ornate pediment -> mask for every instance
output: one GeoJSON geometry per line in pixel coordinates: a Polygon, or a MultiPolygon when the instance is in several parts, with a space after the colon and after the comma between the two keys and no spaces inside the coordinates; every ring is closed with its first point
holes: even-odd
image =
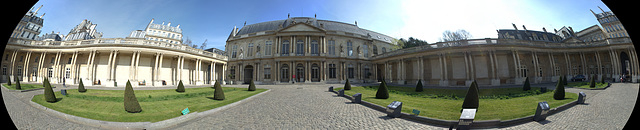
{"type": "Polygon", "coordinates": [[[308,24],[300,22],[286,27],[279,30],[278,32],[325,32],[325,30],[308,24]]]}

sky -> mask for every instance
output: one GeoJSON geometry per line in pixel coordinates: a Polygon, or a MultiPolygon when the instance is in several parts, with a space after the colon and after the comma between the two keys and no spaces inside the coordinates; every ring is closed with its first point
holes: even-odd
{"type": "Polygon", "coordinates": [[[597,13],[601,13],[599,6],[605,11],[610,11],[608,7],[598,0],[482,0],[440,0],[436,1],[428,0],[331,0],[321,1],[299,0],[272,0],[268,1],[258,0],[253,1],[243,0],[107,0],[41,0],[34,5],[34,10],[43,5],[38,14],[46,13],[41,35],[46,33],[57,32],[65,35],[85,18],[98,25],[97,30],[103,33],[103,38],[125,38],[134,30],[144,30],[153,17],[154,23],[171,22],[173,26],[179,24],[183,31],[183,39],[190,38],[194,44],[199,45],[207,40],[206,48],[212,47],[224,50],[225,42],[234,26],[240,28],[244,25],[276,20],[286,19],[288,13],[293,17],[314,17],[314,13],[319,19],[351,23],[358,22],[358,27],[381,33],[398,39],[412,37],[432,43],[438,42],[444,31],[464,29],[472,35],[472,39],[497,38],[497,29],[513,29],[512,23],[521,29],[524,24],[528,30],[542,31],[543,27],[551,32],[564,26],[571,26],[576,32],[599,23],[590,11],[590,9],[597,13]]]}

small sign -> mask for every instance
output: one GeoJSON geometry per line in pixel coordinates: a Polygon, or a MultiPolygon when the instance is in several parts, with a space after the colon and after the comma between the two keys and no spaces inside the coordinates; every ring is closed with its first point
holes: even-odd
{"type": "Polygon", "coordinates": [[[416,109],[412,109],[414,110],[412,111],[415,115],[419,115],[420,111],[416,109]]]}
{"type": "Polygon", "coordinates": [[[185,115],[189,113],[190,112],[188,108],[187,108],[183,110],[182,111],[182,115],[185,115]]]}

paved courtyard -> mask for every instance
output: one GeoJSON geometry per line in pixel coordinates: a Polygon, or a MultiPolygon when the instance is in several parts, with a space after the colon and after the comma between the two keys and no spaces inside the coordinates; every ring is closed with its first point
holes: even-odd
{"type": "MultiPolygon", "coordinates": [[[[207,116],[180,123],[166,129],[366,129],[449,129],[444,127],[436,127],[396,118],[387,118],[386,114],[358,104],[353,104],[346,98],[338,97],[333,93],[327,92],[328,86],[342,87],[338,84],[329,84],[325,85],[260,85],[256,87],[271,89],[271,91],[234,106],[218,111],[207,116]]],[[[638,93],[638,84],[624,83],[617,83],[605,90],[588,90],[567,88],[568,92],[576,92],[584,91],[587,95],[586,105],[578,105],[554,115],[547,117],[547,121],[541,122],[532,122],[505,128],[503,129],[622,129],[629,118],[634,106],[638,93]]],[[[29,103],[32,95],[41,94],[43,90],[24,92],[7,91],[6,87],[2,89],[3,99],[14,124],[20,129],[101,129],[78,123],[71,122],[58,116],[32,107],[29,103]]],[[[170,89],[174,87],[163,87],[161,88],[138,88],[141,89],[170,89]]],[[[230,87],[238,87],[245,88],[247,85],[226,85],[230,87]]],[[[106,89],[124,89],[120,88],[103,88],[106,89]]],[[[57,91],[63,87],[56,87],[57,91]]],[[[87,87],[91,89],[98,87],[87,87]]]]}

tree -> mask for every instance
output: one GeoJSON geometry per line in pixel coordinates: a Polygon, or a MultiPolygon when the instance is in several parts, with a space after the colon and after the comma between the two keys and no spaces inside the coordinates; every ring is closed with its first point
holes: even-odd
{"type": "Polygon", "coordinates": [[[221,86],[217,80],[214,85],[214,100],[224,100],[225,98],[224,93],[221,86]]]}
{"type": "Polygon", "coordinates": [[[182,44],[188,46],[192,46],[192,42],[190,38],[188,37],[186,37],[184,41],[183,43],[182,41],[182,44]]]}
{"type": "Polygon", "coordinates": [[[132,113],[137,113],[142,111],[141,107],[134,93],[134,91],[131,85],[130,81],[127,81],[125,90],[124,95],[124,107],[127,112],[132,113]]]}
{"type": "Polygon", "coordinates": [[[48,79],[46,77],[43,82],[44,91],[45,99],[48,102],[52,103],[57,101],[55,94],[50,84],[48,79]]]}
{"type": "Polygon", "coordinates": [[[416,86],[416,87],[415,91],[418,92],[422,92],[423,90],[423,84],[422,86],[421,80],[419,80],[416,86]]]}
{"type": "MultiPolygon", "coordinates": [[[[554,95],[553,96],[555,100],[560,100],[564,99],[565,95],[564,84],[560,82],[558,82],[554,91],[554,95]]],[[[564,79],[563,78],[561,75],[560,80],[560,81],[564,79]]],[[[566,79],[563,80],[566,82],[566,79]]]]}
{"type": "Polygon", "coordinates": [[[82,80],[80,80],[79,83],[78,92],[86,92],[87,90],[85,88],[82,80]]]}
{"type": "Polygon", "coordinates": [[[206,40],[201,44],[200,49],[204,50],[204,48],[205,48],[207,43],[205,43],[209,40],[208,39],[204,39],[206,40]]]}
{"type": "Polygon", "coordinates": [[[379,99],[388,99],[389,97],[388,89],[385,81],[384,82],[384,79],[378,88],[378,89],[376,93],[376,98],[379,99]]]}
{"type": "MultiPolygon", "coordinates": [[[[392,44],[396,46],[394,46],[391,48],[394,50],[401,49],[403,48],[405,43],[404,42],[401,37],[401,39],[394,39],[396,38],[392,39],[392,44]]],[[[389,51],[391,51],[391,49],[387,51],[391,52],[389,51]]]]}
{"type": "Polygon", "coordinates": [[[399,43],[400,48],[399,49],[415,47],[417,46],[428,45],[428,43],[426,41],[411,37],[409,37],[408,40],[403,39],[405,38],[401,38],[397,41],[400,41],[398,42],[403,44],[400,45],[399,43]]]}
{"type": "Polygon", "coordinates": [[[19,90],[21,90],[21,88],[22,90],[21,85],[18,78],[16,77],[18,76],[13,76],[16,78],[14,78],[16,82],[16,84],[15,88],[19,90]]]}
{"type": "Polygon", "coordinates": [[[255,91],[256,89],[256,87],[253,80],[251,80],[248,88],[248,91],[255,91]]]}
{"type": "Polygon", "coordinates": [[[351,86],[347,77],[344,87],[345,90],[351,90],[351,86]]]}
{"type": "Polygon", "coordinates": [[[523,86],[523,91],[526,91],[531,89],[530,82],[529,83],[529,79],[527,76],[523,86]]]}
{"type": "Polygon", "coordinates": [[[475,80],[474,80],[470,86],[465,97],[462,107],[462,109],[477,109],[479,106],[479,92],[477,84],[475,80]]]}
{"type": "Polygon", "coordinates": [[[185,92],[185,88],[182,82],[182,80],[180,80],[176,90],[178,92],[185,92]]]}
{"type": "Polygon", "coordinates": [[[440,42],[445,42],[454,41],[465,40],[472,37],[470,33],[463,29],[461,29],[454,32],[447,30],[442,33],[443,35],[440,40],[440,42]]]}

